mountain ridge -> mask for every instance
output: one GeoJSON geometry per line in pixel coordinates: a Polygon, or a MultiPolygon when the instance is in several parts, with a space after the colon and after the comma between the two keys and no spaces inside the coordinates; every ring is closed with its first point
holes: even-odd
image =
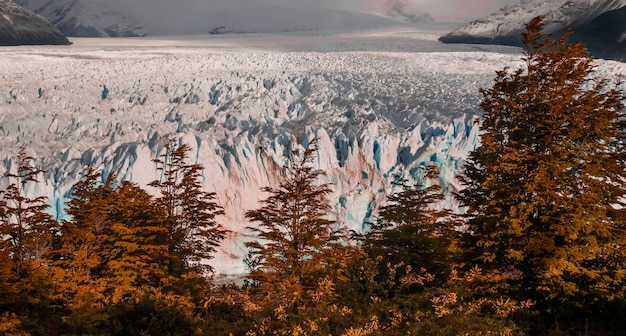
{"type": "Polygon", "coordinates": [[[35,45],[68,45],[72,43],[56,28],[42,17],[18,5],[11,0],[0,0],[0,46],[35,45]]]}
{"type": "Polygon", "coordinates": [[[145,36],[147,32],[140,21],[128,14],[123,14],[111,9],[101,2],[84,0],[50,0],[46,1],[36,0],[17,0],[18,3],[49,20],[54,25],[63,33],[67,36],[78,37],[134,37],[145,36]]]}
{"type": "Polygon", "coordinates": [[[521,34],[525,28],[525,24],[538,15],[544,16],[545,32],[557,36],[568,30],[572,31],[570,42],[582,42],[589,49],[593,56],[623,61],[626,53],[626,45],[619,44],[619,37],[626,32],[626,27],[620,26],[626,4],[626,0],[555,0],[551,1],[531,0],[522,0],[519,4],[506,6],[497,11],[489,16],[473,21],[468,24],[441,37],[440,41],[447,43],[498,44],[517,46],[521,46],[521,34]],[[614,30],[619,27],[618,31],[614,30]]]}

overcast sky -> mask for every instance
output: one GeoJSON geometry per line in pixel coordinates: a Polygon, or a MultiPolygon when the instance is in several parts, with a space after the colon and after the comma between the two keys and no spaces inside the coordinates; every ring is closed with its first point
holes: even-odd
{"type": "MultiPolygon", "coordinates": [[[[209,10],[213,12],[221,9],[246,8],[265,6],[285,5],[295,7],[331,8],[347,10],[364,10],[370,2],[383,3],[394,0],[178,0],[174,1],[168,0],[108,0],[111,2],[116,3],[144,17],[149,16],[154,13],[180,14],[184,13],[197,14],[209,10]]],[[[519,2],[519,0],[406,0],[407,2],[432,14],[437,20],[456,21],[468,20],[486,15],[505,5],[519,2]]]]}

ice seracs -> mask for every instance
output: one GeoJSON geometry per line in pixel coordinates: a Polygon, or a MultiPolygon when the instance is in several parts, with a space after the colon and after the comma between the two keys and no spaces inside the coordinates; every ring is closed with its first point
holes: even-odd
{"type": "MultiPolygon", "coordinates": [[[[440,179],[448,196],[446,206],[456,207],[451,193],[461,187],[455,176],[468,152],[478,146],[479,88],[490,87],[496,70],[521,65],[519,49],[495,47],[491,50],[508,52],[477,51],[473,46],[452,46],[415,38],[427,34],[402,27],[396,32],[385,30],[323,37],[303,34],[277,34],[246,36],[206,36],[190,39],[76,39],[72,47],[23,47],[4,50],[0,73],[0,121],[0,176],[13,167],[15,154],[23,145],[46,172],[40,184],[29,186],[28,195],[47,195],[55,216],[62,219],[71,188],[87,166],[145,186],[159,176],[151,160],[161,155],[167,137],[176,137],[193,148],[190,158],[204,166],[203,185],[207,191],[215,191],[226,214],[218,219],[230,232],[212,265],[222,274],[244,273],[242,258],[247,252],[242,243],[249,238],[244,211],[258,207],[264,186],[276,186],[288,153],[317,137],[320,149],[315,164],[328,173],[325,182],[330,182],[333,190],[331,199],[340,223],[358,232],[366,228],[393,187],[397,174],[414,180],[420,176],[420,169],[433,162],[442,172],[440,179]],[[299,44],[334,52],[302,51],[299,44]],[[404,52],[409,46],[421,52],[404,52]],[[396,49],[388,51],[390,38],[396,49]]],[[[601,62],[598,70],[613,73],[626,72],[624,63],[601,62]]],[[[0,178],[0,190],[8,182],[0,178]]]]}
{"type": "MultiPolygon", "coordinates": [[[[318,38],[296,35],[293,39],[311,45],[328,43],[336,52],[280,52],[285,46],[261,45],[267,41],[293,43],[291,35],[259,36],[251,42],[249,37],[213,36],[206,40],[183,41],[139,39],[110,41],[115,47],[99,44],[107,40],[77,39],[71,50],[22,49],[7,53],[0,65],[0,80],[9,83],[0,89],[0,154],[0,175],[12,166],[15,152],[24,145],[46,171],[45,180],[28,191],[33,195],[48,195],[55,216],[61,217],[71,188],[87,165],[145,186],[158,176],[151,160],[161,155],[166,137],[177,137],[194,148],[191,157],[205,167],[203,182],[207,191],[215,191],[227,214],[219,219],[231,232],[214,264],[220,273],[244,273],[242,258],[246,253],[243,243],[247,239],[245,211],[256,208],[263,197],[262,186],[276,186],[285,161],[285,154],[317,137],[320,147],[316,164],[328,173],[326,179],[333,187],[332,201],[340,222],[352,230],[363,231],[387,195],[397,174],[413,178],[420,176],[420,168],[432,162],[439,167],[449,195],[457,188],[454,176],[461,162],[477,142],[478,88],[489,85],[494,70],[518,60],[515,54],[464,52],[413,53],[368,51],[345,52],[366,41],[390,38],[387,29],[378,38],[370,30],[362,36],[318,38]],[[239,48],[244,42],[257,48],[239,48]],[[212,47],[200,47],[203,43],[216,45],[212,47]]],[[[394,42],[432,47],[433,42],[402,37],[394,42]]],[[[403,28],[399,36],[414,36],[403,28]]]]}

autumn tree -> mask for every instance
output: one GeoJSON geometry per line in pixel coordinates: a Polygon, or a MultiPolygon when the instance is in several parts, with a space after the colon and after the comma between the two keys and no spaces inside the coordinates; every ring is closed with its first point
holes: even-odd
{"type": "Polygon", "coordinates": [[[14,169],[4,175],[9,183],[8,187],[0,193],[0,251],[2,263],[0,265],[0,276],[3,283],[0,287],[4,287],[0,309],[5,312],[15,312],[21,319],[23,314],[27,314],[21,322],[25,326],[31,326],[35,330],[45,328],[53,317],[50,308],[52,301],[51,291],[52,283],[49,273],[49,254],[53,245],[53,240],[58,230],[58,224],[50,214],[45,211],[49,208],[46,196],[28,197],[29,189],[37,187],[38,177],[44,171],[34,166],[34,158],[28,155],[25,148],[21,148],[17,155],[14,169]]]}
{"type": "Polygon", "coordinates": [[[110,244],[111,226],[107,218],[109,211],[109,203],[115,196],[115,174],[111,174],[101,183],[101,174],[95,171],[92,167],[88,167],[81,178],[71,189],[71,196],[66,205],[66,214],[70,217],[62,222],[61,231],[56,248],[53,252],[54,262],[54,276],[57,294],[63,301],[66,310],[64,320],[66,329],[78,334],[98,334],[106,324],[108,317],[106,310],[106,303],[110,298],[106,296],[107,288],[112,286],[105,274],[108,264],[107,243],[110,244]]]}
{"type": "Polygon", "coordinates": [[[251,279],[261,282],[276,282],[282,279],[292,277],[302,286],[313,285],[311,276],[317,273],[323,265],[319,257],[338,242],[339,236],[335,229],[336,223],[328,214],[333,210],[327,197],[331,191],[327,183],[319,183],[318,179],[324,172],[311,166],[317,149],[312,141],[301,156],[294,150],[285,171],[285,177],[277,188],[267,187],[262,190],[271,195],[262,201],[259,209],[247,211],[245,216],[259,226],[247,228],[259,238],[245,245],[250,249],[250,257],[256,267],[252,269],[251,279]]]}
{"type": "Polygon", "coordinates": [[[152,182],[151,186],[158,188],[161,195],[156,199],[156,203],[165,213],[163,220],[168,231],[168,254],[170,258],[170,271],[178,277],[186,270],[194,270],[201,274],[212,271],[212,267],[207,262],[212,259],[217,247],[225,237],[225,231],[215,218],[223,213],[222,207],[217,204],[214,192],[205,192],[201,184],[203,165],[189,163],[189,153],[192,149],[186,144],[178,145],[176,140],[172,140],[164,145],[165,151],[158,159],[153,160],[161,174],[161,178],[152,182]]]}
{"type": "Polygon", "coordinates": [[[136,185],[130,182],[124,181],[120,186],[116,187],[106,205],[107,214],[105,218],[107,229],[102,258],[107,262],[103,275],[108,278],[109,284],[108,293],[113,302],[122,301],[133,298],[133,294],[144,288],[159,288],[163,286],[162,280],[167,278],[167,228],[162,225],[160,221],[164,214],[159,208],[152,206],[152,196],[136,185]]]}
{"type": "Polygon", "coordinates": [[[138,334],[142,332],[167,334],[179,329],[180,334],[192,334],[188,328],[194,328],[193,303],[176,285],[169,272],[168,231],[163,220],[166,216],[164,209],[154,204],[155,198],[135,184],[126,181],[118,183],[111,174],[102,183],[100,174],[89,168],[81,179],[73,188],[71,197],[67,204],[68,220],[64,221],[59,247],[55,252],[55,277],[59,294],[63,299],[67,311],[64,318],[65,328],[75,334],[138,334]]]}
{"type": "Polygon", "coordinates": [[[454,226],[460,224],[450,210],[441,208],[441,203],[445,197],[438,182],[439,172],[436,166],[431,165],[423,169],[422,183],[412,184],[403,178],[393,184],[401,189],[387,197],[388,204],[381,208],[376,222],[372,224],[372,229],[365,235],[364,247],[373,258],[380,257],[383,274],[387,264],[396,265],[402,264],[418,271],[422,269],[440,280],[444,279],[450,270],[454,259],[455,240],[457,233],[454,226]]]}
{"type": "Polygon", "coordinates": [[[67,270],[74,276],[74,280],[87,283],[102,276],[107,260],[103,258],[104,244],[107,240],[111,229],[107,220],[109,213],[109,203],[115,196],[115,177],[112,173],[105,181],[101,182],[101,174],[95,171],[92,167],[88,167],[81,179],[72,187],[71,196],[66,205],[66,213],[69,218],[63,221],[59,245],[55,251],[56,260],[55,264],[67,270]],[[80,277],[76,273],[81,273],[80,277]]]}
{"type": "Polygon", "coordinates": [[[334,297],[336,259],[333,253],[333,247],[337,246],[340,235],[336,229],[337,223],[329,214],[333,209],[327,197],[331,191],[328,184],[317,181],[324,172],[311,166],[317,150],[314,139],[301,155],[294,150],[285,169],[283,178],[278,188],[268,187],[262,189],[270,195],[261,202],[260,208],[246,212],[246,217],[258,225],[248,228],[258,239],[245,244],[250,250],[247,260],[252,272],[248,277],[273,299],[264,301],[261,306],[268,308],[271,316],[285,332],[291,333],[307,318],[316,319],[319,311],[313,312],[309,310],[323,309],[324,303],[334,297]],[[288,323],[284,320],[287,316],[291,316],[288,323]]]}
{"type": "Polygon", "coordinates": [[[160,208],[153,206],[153,197],[133,183],[125,181],[116,187],[115,176],[109,176],[104,183],[99,183],[100,175],[89,168],[84,177],[74,186],[71,198],[67,204],[67,212],[70,218],[64,222],[59,245],[55,252],[55,263],[60,290],[72,304],[80,304],[84,299],[88,303],[92,300],[114,302],[126,300],[142,287],[158,288],[163,286],[162,280],[167,278],[167,231],[160,221],[164,215],[160,208]]]}
{"type": "Polygon", "coordinates": [[[539,17],[529,23],[523,37],[524,48],[523,67],[513,70],[508,68],[498,71],[492,88],[483,90],[480,146],[470,154],[460,178],[465,187],[458,197],[467,210],[468,218],[464,249],[471,265],[477,265],[483,272],[484,292],[491,295],[534,300],[536,309],[544,312],[543,316],[562,317],[566,310],[588,312],[594,304],[623,299],[626,255],[626,233],[624,223],[624,195],[626,191],[626,165],[624,97],[617,80],[599,77],[592,60],[581,44],[566,44],[566,35],[556,40],[542,34],[543,18],[539,17]]]}
{"type": "Polygon", "coordinates": [[[17,156],[17,164],[16,171],[7,173],[5,177],[11,182],[3,193],[0,202],[0,230],[6,251],[11,257],[14,267],[14,272],[18,277],[24,275],[32,265],[38,266],[46,257],[52,246],[53,237],[59,225],[51,215],[46,212],[49,207],[45,196],[31,198],[26,195],[27,188],[38,182],[37,177],[44,171],[31,165],[34,159],[26,154],[26,150],[22,147],[17,156]]]}
{"type": "Polygon", "coordinates": [[[393,335],[415,334],[415,323],[423,323],[433,310],[433,299],[437,299],[451,276],[456,254],[456,239],[458,235],[455,226],[458,222],[450,210],[441,207],[444,196],[438,180],[439,170],[433,165],[421,168],[420,183],[411,183],[400,175],[393,184],[394,190],[387,198],[387,204],[379,209],[379,214],[368,232],[363,235],[354,235],[362,250],[361,256],[357,251],[351,255],[345,273],[349,280],[348,284],[340,287],[341,302],[348,304],[353,310],[353,316],[361,316],[361,323],[356,330],[393,335]]]}

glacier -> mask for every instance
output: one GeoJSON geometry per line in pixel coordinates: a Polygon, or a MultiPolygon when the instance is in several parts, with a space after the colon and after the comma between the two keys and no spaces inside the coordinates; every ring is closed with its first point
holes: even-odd
{"type": "MultiPolygon", "coordinates": [[[[212,264],[221,275],[245,273],[242,258],[247,252],[242,244],[250,238],[244,211],[258,207],[264,186],[276,186],[288,152],[318,137],[320,147],[315,165],[327,172],[324,181],[332,184],[331,198],[339,222],[350,230],[364,231],[387,195],[393,192],[392,183],[398,174],[418,182],[421,168],[433,162],[440,168],[448,206],[456,206],[451,194],[460,187],[455,175],[469,152],[478,146],[479,88],[490,87],[496,70],[509,66],[521,66],[519,48],[440,44],[436,33],[403,27],[397,30],[376,30],[333,36],[315,36],[294,34],[213,36],[187,38],[117,39],[72,39],[72,47],[18,47],[1,49],[0,82],[0,175],[15,168],[14,156],[23,145],[45,172],[39,184],[28,185],[28,195],[47,195],[55,218],[65,218],[64,207],[73,185],[87,166],[135,182],[153,192],[147,184],[159,176],[151,160],[161,155],[167,137],[176,137],[193,148],[191,159],[204,166],[203,185],[207,191],[214,191],[226,214],[217,219],[229,232],[212,264]]],[[[623,63],[602,61],[600,69],[608,74],[625,71],[623,63]]],[[[2,178],[0,189],[9,182],[2,178]]]]}

